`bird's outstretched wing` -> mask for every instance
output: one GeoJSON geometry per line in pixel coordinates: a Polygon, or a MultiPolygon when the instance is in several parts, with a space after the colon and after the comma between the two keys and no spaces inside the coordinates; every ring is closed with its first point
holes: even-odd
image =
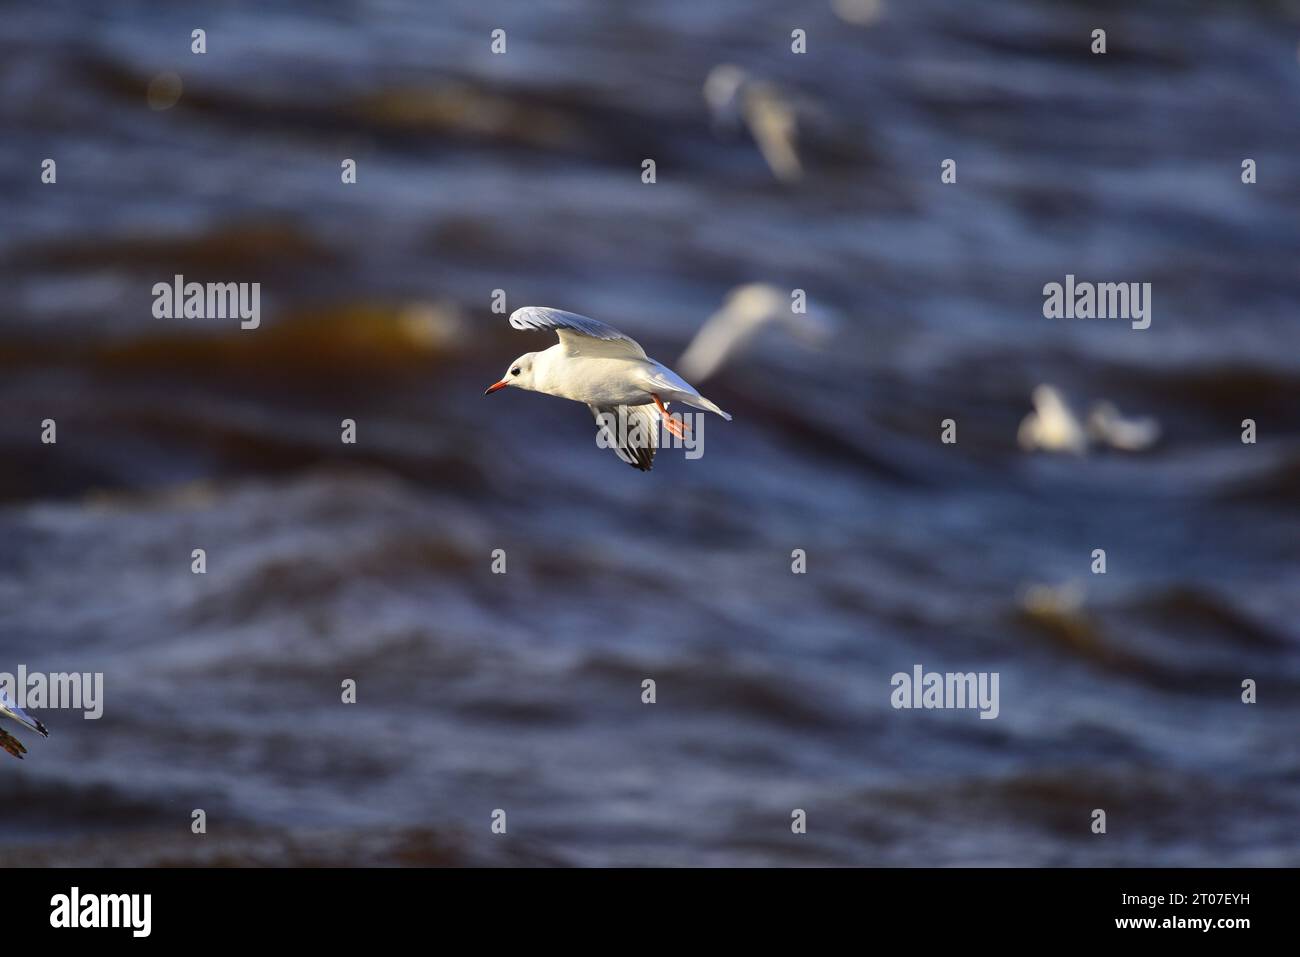
{"type": "Polygon", "coordinates": [[[531,306],[518,309],[509,318],[510,325],[519,330],[542,329],[554,329],[567,354],[574,355],[647,358],[645,352],[637,342],[606,323],[585,316],[548,307],[531,306]]]}
{"type": "Polygon", "coordinates": [[[26,752],[26,749],[18,739],[4,730],[0,728],[0,748],[17,758],[21,759],[26,752]]]}
{"type": "Polygon", "coordinates": [[[802,170],[797,147],[798,122],[795,107],[772,86],[762,83],[753,83],[744,100],[743,113],[761,153],[775,177],[783,181],[792,182],[801,178],[802,170]]]}
{"type": "Polygon", "coordinates": [[[621,460],[642,471],[649,471],[652,467],[653,459],[658,446],[660,421],[654,404],[632,406],[621,405],[604,407],[588,405],[596,420],[602,444],[612,448],[621,460]]]}

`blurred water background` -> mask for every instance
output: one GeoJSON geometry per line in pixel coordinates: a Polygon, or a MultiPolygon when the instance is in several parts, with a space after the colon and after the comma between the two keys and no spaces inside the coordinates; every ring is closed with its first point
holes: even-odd
{"type": "Polygon", "coordinates": [[[4,761],[0,860],[7,864],[1300,865],[1300,258],[1300,8],[1295,3],[853,2],[423,2],[45,3],[11,5],[0,33],[0,670],[105,672],[104,718],[47,710],[48,741],[21,731],[28,759],[4,761]],[[798,289],[843,321],[830,347],[813,352],[771,331],[702,389],[736,418],[708,421],[702,459],[667,451],[642,475],[595,446],[591,416],[578,405],[516,392],[481,397],[513,357],[553,339],[515,331],[489,310],[491,293],[593,315],[624,329],[670,365],[732,286],[755,280],[798,289]],[[1049,381],[1082,407],[1100,398],[1162,422],[1162,441],[1144,453],[1026,454],[1015,442],[1033,387],[1049,381]],[[717,64],[736,63],[801,104],[802,180],[776,181],[750,135],[715,124],[700,91],[717,64]],[[1152,326],[1042,318],[1042,286],[1065,277],[1153,283],[1152,326]],[[1001,673],[1001,716],[890,708],[890,675],[924,668],[1001,673]],[[193,281],[261,282],[263,325],[154,319],[151,286],[178,273],[193,281]],[[508,837],[488,833],[492,809],[508,810],[508,837]],[[1089,833],[1091,809],[1107,809],[1108,835],[1089,833]],[[191,809],[207,810],[208,835],[190,835],[191,809]],[[42,158],[57,158],[57,185],[39,183],[42,158]],[[340,444],[341,419],[358,421],[358,445],[340,444]],[[1243,678],[1260,682],[1258,705],[1240,703],[1243,678]],[[42,419],[58,421],[58,445],[39,443],[42,419]],[[1095,27],[1109,31],[1105,57],[1088,52],[1095,27]],[[342,158],[358,160],[358,183],[340,184],[342,158]],[[340,704],[342,679],[358,681],[358,704],[340,704]],[[1088,573],[1096,547],[1108,550],[1108,574],[1088,573]],[[207,549],[208,574],[190,574],[194,547],[207,549]],[[808,834],[790,833],[794,807],[808,810],[808,834]],[[789,52],[793,28],[807,30],[808,54],[789,52]],[[958,185],[939,183],[947,157],[958,159],[958,185]],[[938,441],[946,417],[958,420],[958,444],[938,441]],[[1246,417],[1259,422],[1258,445],[1239,441],[1246,417]],[[193,28],[207,30],[207,54],[190,54],[193,28]],[[1244,157],[1257,160],[1259,183],[1241,184],[1244,157]],[[794,548],[807,550],[808,574],[790,573],[794,548]],[[642,679],[656,679],[658,703],[641,704],[642,679]],[[496,27],[507,30],[507,54],[488,52],[496,27]],[[657,160],[657,184],[641,183],[642,159],[657,160]],[[507,551],[507,575],[490,573],[495,548],[507,551]]]}

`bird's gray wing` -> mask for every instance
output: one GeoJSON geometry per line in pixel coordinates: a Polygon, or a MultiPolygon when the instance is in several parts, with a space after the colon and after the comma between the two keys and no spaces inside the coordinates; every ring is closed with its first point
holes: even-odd
{"type": "Polygon", "coordinates": [[[637,342],[608,324],[585,316],[548,307],[531,306],[518,309],[509,318],[510,325],[519,330],[540,329],[554,329],[569,355],[593,355],[646,358],[646,354],[637,342]]]}
{"type": "Polygon", "coordinates": [[[753,337],[759,327],[756,323],[748,322],[734,310],[724,307],[706,321],[676,363],[683,375],[695,381],[703,381],[715,373],[753,337]]]}
{"type": "Polygon", "coordinates": [[[654,404],[632,406],[589,406],[597,423],[601,444],[613,449],[621,460],[642,471],[650,471],[658,445],[660,420],[654,404]]]}

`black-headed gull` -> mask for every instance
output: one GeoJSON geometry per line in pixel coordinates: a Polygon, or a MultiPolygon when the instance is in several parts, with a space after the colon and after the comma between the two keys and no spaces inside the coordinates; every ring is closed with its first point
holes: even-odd
{"type": "Polygon", "coordinates": [[[637,342],[603,322],[577,314],[547,307],[530,306],[518,309],[508,318],[512,327],[523,330],[554,329],[560,342],[543,351],[526,353],[511,363],[502,379],[485,389],[484,396],[510,386],[585,403],[594,415],[604,438],[623,461],[643,471],[649,471],[658,443],[658,417],[673,435],[684,438],[685,425],[670,416],[665,404],[675,401],[716,413],[728,421],[730,416],[665,365],[649,358],[637,342]]]}
{"type": "MultiPolygon", "coordinates": [[[[11,700],[7,692],[0,688],[0,718],[9,718],[30,729],[48,738],[48,731],[41,722],[32,718],[20,707],[11,700]]],[[[27,750],[17,738],[0,727],[0,748],[21,760],[27,750]]]]}

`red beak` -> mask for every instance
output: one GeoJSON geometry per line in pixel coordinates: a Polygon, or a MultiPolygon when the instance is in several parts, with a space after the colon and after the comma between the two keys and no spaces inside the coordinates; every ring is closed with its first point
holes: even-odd
{"type": "Polygon", "coordinates": [[[509,384],[508,381],[503,379],[503,380],[497,382],[488,387],[483,393],[485,396],[504,388],[509,384]]]}

